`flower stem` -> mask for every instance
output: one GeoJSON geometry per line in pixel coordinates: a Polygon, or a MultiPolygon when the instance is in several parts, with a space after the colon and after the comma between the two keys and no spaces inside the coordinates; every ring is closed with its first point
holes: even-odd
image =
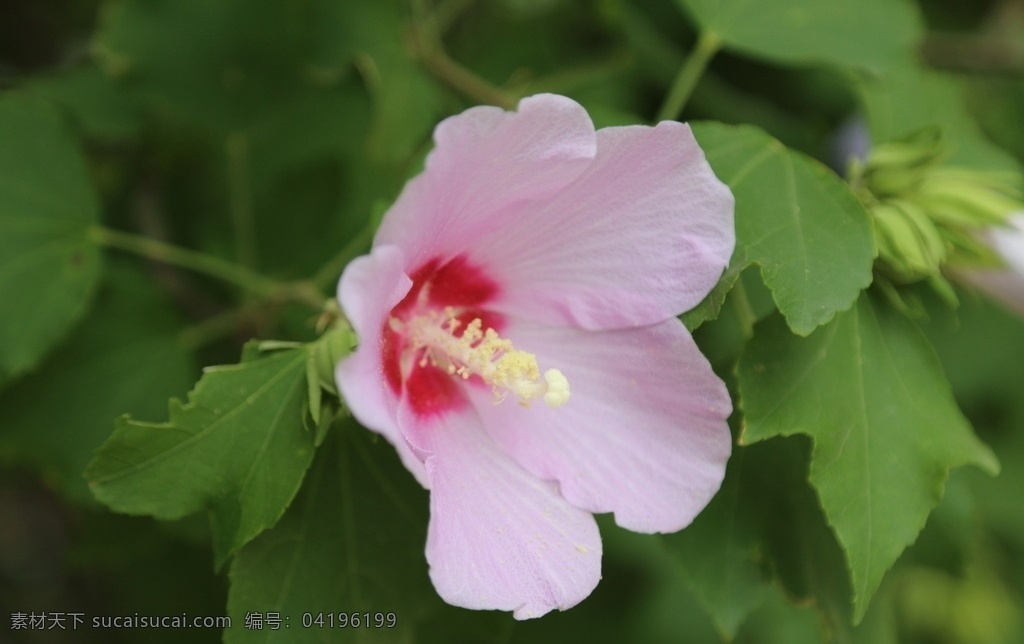
{"type": "Polygon", "coordinates": [[[420,56],[426,68],[440,80],[459,92],[470,98],[486,104],[496,105],[505,109],[515,109],[517,103],[516,99],[466,68],[448,56],[444,50],[438,47],[434,47],[420,52],[420,56]]]}
{"type": "Polygon", "coordinates": [[[245,267],[204,253],[175,246],[150,238],[99,226],[91,228],[91,236],[95,241],[104,246],[124,251],[153,260],[183,268],[214,277],[235,285],[251,293],[266,296],[280,290],[281,285],[277,282],[245,267]]]}
{"type": "Polygon", "coordinates": [[[433,11],[433,20],[436,26],[437,33],[441,34],[445,33],[458,18],[462,14],[476,1],[474,0],[444,0],[437,4],[433,11]]]}
{"type": "Polygon", "coordinates": [[[707,66],[719,49],[721,44],[719,37],[713,31],[703,31],[700,35],[694,50],[679,71],[661,108],[656,118],[657,121],[672,120],[679,116],[707,66]]]}
{"type": "Polygon", "coordinates": [[[448,56],[443,47],[440,28],[436,21],[436,16],[427,12],[422,0],[414,0],[413,5],[417,18],[414,22],[411,43],[413,56],[432,74],[453,89],[479,102],[499,106],[506,109],[514,109],[517,104],[517,99],[495,86],[448,56]]]}
{"type": "Polygon", "coordinates": [[[178,341],[181,346],[189,350],[195,350],[232,333],[246,320],[256,314],[259,309],[255,308],[242,308],[238,309],[231,309],[206,319],[182,330],[178,335],[178,341]]]}

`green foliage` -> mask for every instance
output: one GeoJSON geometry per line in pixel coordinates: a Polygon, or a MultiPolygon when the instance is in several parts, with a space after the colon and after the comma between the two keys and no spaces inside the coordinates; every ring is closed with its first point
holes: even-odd
{"type": "Polygon", "coordinates": [[[756,450],[741,448],[731,457],[723,486],[709,505],[686,531],[665,537],[668,546],[683,564],[689,584],[712,617],[719,632],[727,639],[732,639],[749,614],[764,600],[769,587],[760,563],[757,517],[758,507],[764,501],[758,491],[772,489],[761,487],[762,480],[751,486],[751,479],[756,477],[757,464],[751,461],[756,450]]]}
{"type": "Polygon", "coordinates": [[[111,437],[99,450],[85,475],[96,498],[120,512],[151,515],[163,519],[175,519],[209,508],[217,563],[222,565],[237,549],[277,522],[293,499],[313,458],[313,437],[302,424],[307,402],[306,364],[310,357],[308,349],[300,348],[281,351],[236,365],[208,368],[185,404],[172,400],[168,423],[147,423],[121,417],[111,437]]]}
{"type": "MultiPolygon", "coordinates": [[[[46,3],[8,3],[0,11],[0,427],[0,603],[37,611],[86,610],[89,614],[224,614],[235,620],[229,630],[192,631],[205,641],[600,642],[1010,642],[1024,638],[1024,517],[1018,491],[1024,480],[1024,324],[961,287],[950,267],[992,265],[996,259],[977,226],[1004,221],[1021,181],[1020,24],[979,4],[886,0],[686,0],[381,0],[89,0],[68,11],[44,11],[46,3]],[[599,127],[643,124],[670,112],[691,121],[713,169],[736,195],[736,252],[714,292],[682,318],[733,393],[736,444],[721,489],[690,527],[673,535],[635,535],[598,516],[604,542],[602,583],[579,607],[520,624],[506,614],[445,606],[430,584],[425,556],[428,498],[386,442],[345,416],[334,378],[336,365],[358,342],[331,297],[344,264],[367,249],[384,212],[430,151],[430,131],[441,119],[478,104],[509,106],[541,90],[568,95],[583,104],[599,127]],[[857,146],[831,149],[842,123],[866,119],[875,158],[843,180],[857,146]],[[944,144],[909,162],[890,144],[920,130],[944,144]],[[914,279],[949,280],[941,295],[962,302],[958,310],[893,275],[897,259],[914,279]],[[340,613],[395,613],[396,627],[340,628],[340,613]],[[281,614],[281,630],[245,628],[247,613],[281,614]],[[904,207],[909,192],[923,212],[904,207]]],[[[143,633],[78,630],[75,642],[130,642],[143,633]]],[[[173,642],[172,630],[146,636],[173,642]]]]}
{"type": "Polygon", "coordinates": [[[239,623],[249,611],[290,616],[290,629],[228,632],[227,642],[315,642],[329,640],[354,631],[358,641],[411,641],[431,595],[423,551],[426,538],[427,495],[402,466],[390,446],[349,421],[320,449],[308,483],[279,524],[240,550],[231,567],[228,611],[239,623]],[[397,616],[395,627],[333,628],[329,622],[307,628],[301,622],[303,614],[389,611],[397,616]]]}
{"type": "Polygon", "coordinates": [[[847,185],[824,166],[802,154],[790,150],[766,134],[749,126],[735,127],[712,123],[697,123],[693,129],[718,177],[731,187],[736,199],[736,250],[725,280],[696,317],[687,318],[692,328],[699,319],[714,316],[713,305],[722,303],[720,294],[749,262],[760,265],[763,279],[792,330],[804,336],[831,319],[837,312],[849,308],[861,290],[871,283],[871,267],[875,252],[868,216],[847,185]]]}
{"type": "Polygon", "coordinates": [[[994,455],[976,439],[953,399],[937,358],[915,325],[867,295],[854,308],[803,340],[790,334],[778,316],[762,323],[739,363],[739,382],[745,425],[741,440],[748,443],[801,432],[814,438],[810,475],[826,515],[846,553],[854,585],[855,620],[861,619],[884,574],[907,545],[915,540],[932,508],[937,504],[949,469],[973,463],[994,474],[999,470],[994,455]]]}
{"type": "Polygon", "coordinates": [[[142,122],[138,107],[129,96],[119,90],[113,80],[94,65],[65,70],[40,78],[29,86],[29,92],[47,99],[68,111],[75,124],[91,136],[101,140],[125,140],[137,134],[142,122]]]}
{"type": "Polygon", "coordinates": [[[883,74],[862,77],[857,85],[874,140],[880,143],[904,137],[924,127],[941,126],[951,152],[947,160],[948,164],[986,170],[1018,170],[1018,163],[1006,152],[985,138],[965,107],[963,91],[955,78],[949,75],[924,69],[908,62],[894,67],[883,74]]]}
{"type": "Polygon", "coordinates": [[[98,279],[100,259],[98,251],[90,236],[90,227],[96,222],[98,206],[90,185],[87,171],[74,141],[68,134],[55,110],[42,101],[22,96],[0,97],[0,298],[5,310],[0,319],[0,382],[35,367],[46,353],[61,339],[84,312],[98,279]]]}
{"type": "Polygon", "coordinates": [[[695,18],[701,29],[714,33],[727,47],[751,56],[792,64],[821,63],[858,67],[878,71],[908,56],[919,32],[918,18],[911,3],[887,0],[785,0],[766,6],[751,0],[675,0],[695,18]]]}
{"type": "Polygon", "coordinates": [[[43,468],[49,481],[68,494],[83,501],[91,498],[81,475],[96,448],[110,435],[116,417],[126,413],[142,417],[158,415],[166,411],[167,398],[188,391],[196,372],[192,355],[177,340],[178,315],[168,301],[152,289],[146,275],[133,267],[113,262],[108,268],[95,299],[94,308],[58,351],[35,372],[0,392],[0,406],[3,410],[5,431],[0,432],[0,454],[14,463],[33,463],[43,468]]]}

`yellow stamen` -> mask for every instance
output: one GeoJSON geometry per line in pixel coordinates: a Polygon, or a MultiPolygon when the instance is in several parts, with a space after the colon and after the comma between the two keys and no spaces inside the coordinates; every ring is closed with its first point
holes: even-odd
{"type": "Polygon", "coordinates": [[[483,330],[482,319],[476,318],[465,327],[457,338],[454,331],[461,325],[449,307],[443,316],[419,316],[409,323],[414,347],[427,349],[419,365],[425,366],[427,362],[463,379],[478,375],[491,386],[499,403],[510,393],[514,394],[522,405],[529,406],[531,399],[542,398],[549,407],[557,407],[566,403],[570,396],[569,382],[558,369],[548,369],[542,377],[534,354],[514,348],[511,341],[502,337],[493,329],[483,330]]]}

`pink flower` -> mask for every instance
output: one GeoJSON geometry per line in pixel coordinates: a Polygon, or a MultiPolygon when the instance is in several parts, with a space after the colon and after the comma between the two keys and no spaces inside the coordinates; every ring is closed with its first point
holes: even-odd
{"type": "Polygon", "coordinates": [[[987,231],[985,236],[992,248],[1004,261],[1007,266],[997,270],[978,270],[967,273],[968,280],[976,286],[1001,302],[1010,309],[1024,316],[1024,212],[1019,212],[1010,216],[1006,228],[992,228],[987,231]]]}
{"type": "Polygon", "coordinates": [[[337,378],[346,402],[359,422],[387,437],[407,467],[430,492],[430,520],[426,549],[432,581],[445,601],[468,608],[512,610],[519,620],[571,607],[589,595],[600,578],[601,541],[592,513],[613,512],[618,525],[641,532],[671,532],[687,526],[719,488],[732,444],[726,422],[732,407],[727,391],[676,316],[700,302],[717,282],[734,248],[733,196],[711,171],[688,126],[674,122],[596,130],[582,106],[561,96],[539,95],[522,100],[516,113],[480,106],[439,123],[424,172],[409,182],[383,220],[370,255],[354,260],[342,275],[338,296],[362,342],[338,367],[337,378]]]}

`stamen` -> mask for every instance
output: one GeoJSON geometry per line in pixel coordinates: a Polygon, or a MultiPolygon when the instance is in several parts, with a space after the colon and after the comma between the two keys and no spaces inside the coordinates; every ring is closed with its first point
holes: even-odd
{"type": "Polygon", "coordinates": [[[433,364],[452,375],[467,379],[472,375],[477,375],[491,385],[498,403],[511,393],[516,396],[521,404],[528,407],[533,399],[542,398],[549,407],[557,407],[566,403],[570,395],[568,380],[558,369],[549,369],[541,376],[535,355],[514,348],[511,341],[502,337],[491,327],[484,332],[482,320],[478,317],[466,325],[460,336],[456,337],[455,332],[460,325],[452,309],[446,308],[443,316],[418,316],[408,323],[414,348],[425,349],[419,365],[433,364]]]}

